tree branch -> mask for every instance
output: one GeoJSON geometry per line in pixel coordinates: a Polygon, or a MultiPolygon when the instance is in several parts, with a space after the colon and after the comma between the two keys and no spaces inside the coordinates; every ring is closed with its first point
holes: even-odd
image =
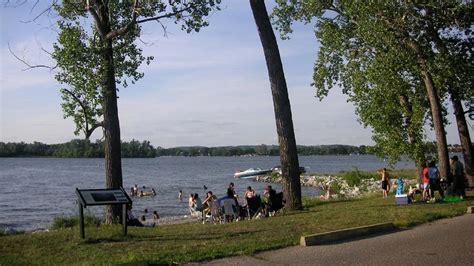
{"type": "Polygon", "coordinates": [[[112,31],[106,34],[105,39],[112,39],[118,36],[124,35],[125,34],[134,28],[137,23],[137,20],[136,22],[138,12],[137,9],[138,9],[139,1],[137,0],[135,0],[132,12],[132,17],[130,22],[125,26],[119,29],[115,30],[112,31]]]}
{"type": "Polygon", "coordinates": [[[86,133],[85,138],[88,139],[89,139],[92,134],[95,130],[96,129],[100,127],[103,127],[104,125],[103,121],[99,122],[93,125],[90,129],[86,129],[86,133]]]}
{"type": "Polygon", "coordinates": [[[86,113],[87,111],[87,106],[71,91],[67,89],[62,89],[63,91],[67,93],[74,98],[74,99],[81,107],[81,108],[83,111],[85,126],[84,131],[85,137],[87,140],[98,127],[103,127],[104,125],[103,121],[95,123],[89,128],[89,120],[86,113]]]}
{"type": "Polygon", "coordinates": [[[97,29],[100,35],[100,36],[104,38],[106,34],[104,31],[103,27],[102,22],[96,11],[93,7],[89,5],[89,1],[87,1],[86,11],[87,10],[91,14],[93,18],[97,29]]]}
{"type": "Polygon", "coordinates": [[[8,44],[8,48],[10,52],[17,60],[21,62],[28,67],[24,69],[21,70],[23,71],[35,68],[47,68],[51,70],[55,69],[57,66],[57,65],[53,67],[41,64],[37,65],[32,65],[30,64],[25,60],[16,55],[12,50],[9,43],[8,44]]]}
{"type": "Polygon", "coordinates": [[[164,18],[168,18],[184,12],[194,8],[197,6],[194,4],[190,4],[190,6],[186,8],[184,8],[175,12],[165,14],[160,16],[148,18],[140,20],[137,20],[136,23],[138,24],[146,22],[155,20],[157,21],[160,19],[164,18]]]}
{"type": "MultiPolygon", "coordinates": [[[[19,22],[25,23],[29,23],[34,22],[43,15],[47,13],[51,12],[52,9],[55,4],[56,4],[57,0],[54,0],[48,7],[33,18],[33,19],[25,21],[21,21],[19,22]]],[[[31,14],[33,10],[37,5],[39,2],[40,1],[36,1],[32,8],[31,7],[30,14],[31,14]]]]}

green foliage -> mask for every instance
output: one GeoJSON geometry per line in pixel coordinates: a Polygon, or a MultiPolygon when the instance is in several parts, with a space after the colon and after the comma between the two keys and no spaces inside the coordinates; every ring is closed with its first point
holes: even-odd
{"type": "Polygon", "coordinates": [[[331,188],[331,193],[334,194],[339,194],[342,188],[342,187],[339,183],[335,182],[334,181],[331,185],[330,190],[331,188]]]}
{"type": "Polygon", "coordinates": [[[364,179],[377,179],[379,178],[376,173],[372,173],[361,171],[356,167],[355,166],[354,170],[345,172],[341,172],[339,173],[342,178],[346,180],[349,186],[359,186],[364,179]]]}
{"type": "MultiPolygon", "coordinates": [[[[157,156],[229,156],[262,155],[279,156],[279,151],[278,146],[272,145],[264,145],[262,144],[257,146],[235,146],[213,147],[201,147],[203,146],[187,147],[163,148],[159,147],[157,150],[157,156]]],[[[365,145],[360,146],[340,145],[329,145],[307,146],[300,146],[297,147],[299,155],[305,156],[312,155],[339,155],[362,154],[370,154],[370,153],[365,145]]]]}
{"type": "Polygon", "coordinates": [[[409,46],[415,42],[422,50],[438,88],[445,88],[452,84],[456,85],[452,89],[462,94],[462,99],[468,99],[465,88],[472,88],[473,73],[472,54],[467,48],[473,44],[472,20],[467,19],[466,14],[472,13],[473,3],[448,1],[435,3],[384,1],[369,2],[359,1],[313,1],[279,0],[273,14],[274,22],[284,38],[288,38],[293,21],[302,21],[306,23],[314,23],[315,34],[321,44],[318,56],[314,66],[313,85],[316,89],[316,95],[321,99],[327,96],[332,87],[341,87],[354,105],[362,125],[371,128],[376,145],[373,150],[377,156],[390,159],[392,163],[398,160],[401,155],[407,155],[415,161],[423,160],[425,150],[423,129],[426,117],[431,115],[425,90],[425,86],[418,59],[419,53],[409,46]]]}
{"type": "MultiPolygon", "coordinates": [[[[77,216],[70,216],[68,217],[55,217],[50,227],[51,229],[56,230],[61,229],[72,228],[78,226],[79,226],[79,217],[77,216]]],[[[90,215],[85,215],[84,218],[84,222],[85,226],[89,227],[91,226],[98,227],[101,225],[102,221],[100,218],[90,215]]]]}
{"type": "Polygon", "coordinates": [[[128,142],[122,142],[121,148],[122,152],[122,157],[127,158],[141,158],[139,157],[147,158],[151,158],[156,157],[156,149],[151,145],[149,141],[144,141],[140,143],[139,141],[132,139],[132,141],[128,142]]]}
{"type": "MultiPolygon", "coordinates": [[[[0,157],[19,157],[42,156],[47,156],[71,158],[104,158],[104,145],[102,141],[98,140],[93,143],[88,140],[76,139],[66,143],[49,145],[37,142],[31,144],[27,144],[23,142],[19,143],[6,143],[0,142],[0,157]]],[[[152,158],[156,156],[156,151],[149,141],[140,142],[133,140],[130,142],[122,142],[122,157],[129,158],[152,158]]]]}
{"type": "MultiPolygon", "coordinates": [[[[174,20],[176,24],[181,24],[181,29],[188,32],[197,31],[209,24],[205,19],[213,10],[219,10],[220,0],[174,1],[163,2],[159,1],[87,1],[87,7],[85,1],[65,1],[54,3],[54,8],[59,16],[58,23],[59,33],[57,41],[53,46],[52,58],[57,62],[56,80],[66,86],[61,89],[64,118],[72,118],[76,126],[74,134],[78,135],[81,131],[87,139],[96,128],[103,126],[104,114],[105,107],[113,109],[114,103],[105,102],[106,95],[116,88],[116,84],[126,87],[142,78],[144,74],[138,70],[142,63],[150,64],[154,56],[144,57],[137,41],[141,33],[141,24],[150,21],[160,21],[168,18],[174,20]],[[112,62],[107,55],[113,54],[112,62]]],[[[119,119],[107,111],[104,115],[113,116],[112,120],[119,119]]],[[[117,102],[115,98],[108,101],[117,102]]]]}

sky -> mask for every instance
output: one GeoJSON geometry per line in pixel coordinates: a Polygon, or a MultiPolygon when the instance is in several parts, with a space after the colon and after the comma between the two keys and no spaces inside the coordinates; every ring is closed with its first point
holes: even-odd
{"type": "MultiPolygon", "coordinates": [[[[155,146],[168,147],[201,145],[208,146],[278,144],[270,86],[263,51],[248,1],[223,1],[221,11],[213,13],[208,19],[210,26],[202,29],[199,33],[186,34],[170,21],[164,21],[168,32],[166,37],[158,23],[145,23],[140,44],[145,56],[154,56],[155,60],[148,66],[144,65],[139,69],[146,75],[135,84],[125,88],[120,88],[118,103],[122,141],[148,140],[155,146]]],[[[25,5],[14,7],[1,6],[0,103],[0,142],[38,141],[50,144],[67,142],[72,139],[84,137],[74,135],[75,124],[70,118],[64,119],[61,108],[60,85],[54,79],[55,72],[44,68],[25,70],[26,66],[10,54],[9,48],[20,57],[33,64],[55,65],[45,50],[50,51],[58,33],[54,29],[54,17],[43,16],[37,22],[25,23],[37,15],[45,1],[31,10],[34,1],[30,1],[25,5]]],[[[333,89],[325,100],[319,101],[315,96],[315,89],[311,87],[313,66],[317,56],[319,45],[314,35],[312,26],[297,24],[290,40],[281,40],[276,32],[288,87],[297,144],[302,145],[344,144],[351,145],[372,145],[371,130],[360,125],[354,112],[354,108],[340,89],[333,89]]],[[[456,129],[452,123],[447,129],[448,144],[460,143],[456,129]]],[[[102,131],[96,130],[91,139],[102,139],[102,131]]],[[[434,134],[427,129],[427,140],[434,140],[434,134]]],[[[450,115],[449,120],[454,122],[454,117],[450,115]]]]}

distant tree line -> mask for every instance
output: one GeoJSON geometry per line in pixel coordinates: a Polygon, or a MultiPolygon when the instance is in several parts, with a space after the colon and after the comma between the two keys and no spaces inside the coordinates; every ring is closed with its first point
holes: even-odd
{"type": "MultiPolygon", "coordinates": [[[[31,157],[44,156],[70,158],[104,158],[104,145],[103,141],[99,140],[92,142],[88,140],[75,139],[68,142],[60,144],[46,144],[39,142],[34,142],[30,144],[22,142],[18,143],[9,142],[9,143],[0,142],[0,157],[31,157]]],[[[141,141],[133,140],[129,142],[122,142],[121,149],[121,154],[123,158],[151,158],[156,157],[156,149],[151,145],[149,141],[141,141]]]]}
{"type": "MultiPolygon", "coordinates": [[[[239,146],[207,147],[178,147],[165,149],[160,147],[157,150],[157,155],[160,156],[244,156],[248,155],[273,156],[279,156],[279,150],[278,146],[261,144],[256,146],[239,146]]],[[[361,154],[369,154],[368,147],[363,145],[358,147],[349,145],[320,145],[316,146],[298,146],[298,155],[338,155],[361,154]]]]}
{"type": "MultiPolygon", "coordinates": [[[[149,141],[144,141],[132,140],[129,142],[122,142],[121,147],[121,154],[123,158],[152,158],[160,156],[268,156],[279,156],[278,145],[261,145],[209,147],[199,146],[165,148],[159,147],[155,148],[149,141]]],[[[99,140],[92,142],[88,140],[75,139],[68,142],[60,144],[46,144],[39,142],[28,143],[22,142],[16,143],[10,142],[8,143],[0,142],[0,157],[43,157],[84,158],[104,158],[104,148],[103,141],[99,140]]],[[[363,145],[359,146],[337,145],[298,146],[298,154],[303,156],[312,155],[326,155],[373,154],[373,147],[363,145]]],[[[430,142],[425,144],[429,154],[436,154],[436,143],[430,142]]],[[[457,144],[449,145],[450,152],[460,152],[461,146],[457,144]]]]}

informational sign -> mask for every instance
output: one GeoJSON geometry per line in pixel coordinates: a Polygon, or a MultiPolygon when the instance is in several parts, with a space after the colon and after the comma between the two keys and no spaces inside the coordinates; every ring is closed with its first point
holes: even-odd
{"type": "Polygon", "coordinates": [[[78,197],[79,203],[80,233],[80,237],[84,239],[85,237],[85,231],[83,209],[88,206],[107,205],[122,205],[122,220],[123,234],[127,236],[127,226],[126,222],[127,210],[127,206],[133,202],[123,189],[124,188],[116,189],[80,189],[76,188],[76,193],[78,197]]]}
{"type": "Polygon", "coordinates": [[[104,205],[125,204],[130,204],[132,201],[127,194],[123,189],[76,189],[76,193],[79,199],[84,207],[96,205],[104,205]]]}

